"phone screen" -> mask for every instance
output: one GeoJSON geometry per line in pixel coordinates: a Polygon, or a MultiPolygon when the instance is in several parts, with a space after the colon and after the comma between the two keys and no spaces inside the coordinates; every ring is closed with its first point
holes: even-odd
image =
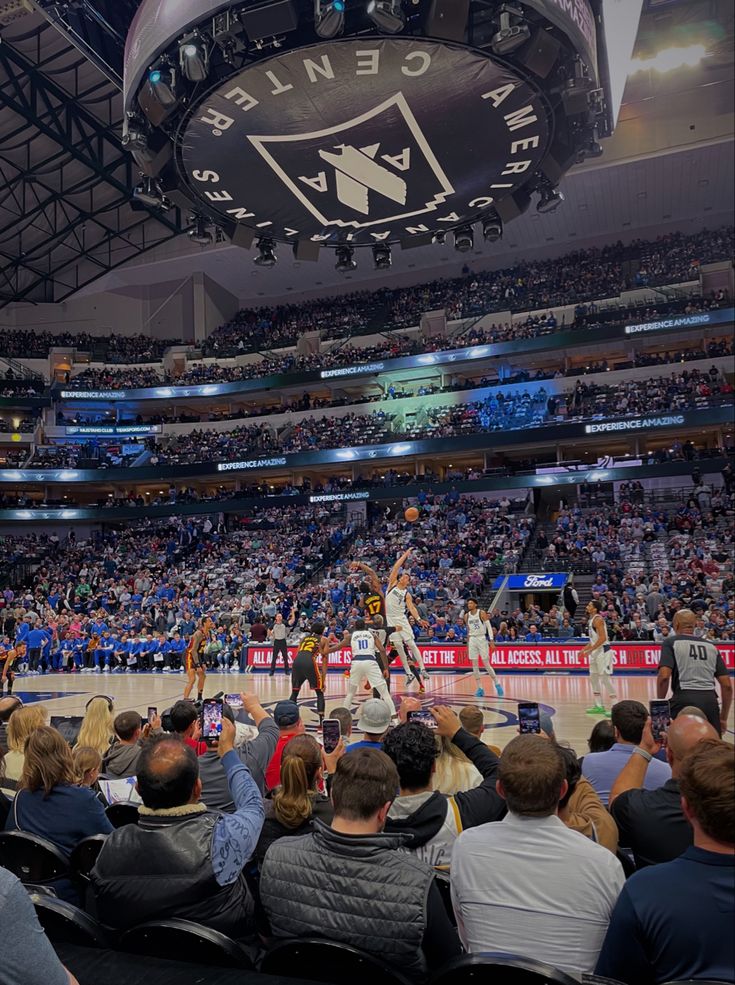
{"type": "Polygon", "coordinates": [[[437,730],[438,723],[430,711],[424,710],[420,710],[416,711],[409,711],[407,715],[407,722],[418,722],[433,730],[437,730]]]}
{"type": "Polygon", "coordinates": [[[650,701],[649,705],[651,720],[651,727],[653,736],[656,741],[660,742],[663,736],[669,729],[671,722],[671,718],[670,701],[661,699],[650,701]]]}
{"type": "Polygon", "coordinates": [[[154,718],[157,717],[158,712],[157,711],[157,707],[149,706],[147,716],[147,720],[149,724],[152,724],[154,718]]]}
{"type": "Polygon", "coordinates": [[[335,719],[325,719],[323,722],[323,731],[322,729],[324,751],[328,754],[334,752],[339,744],[341,736],[341,728],[339,720],[335,719]]]}
{"type": "Polygon", "coordinates": [[[206,742],[212,744],[218,741],[222,731],[222,702],[215,699],[208,699],[203,702],[201,717],[202,719],[202,739],[206,742]]]}
{"type": "Polygon", "coordinates": [[[243,707],[243,703],[242,698],[240,693],[234,693],[230,694],[225,694],[225,701],[231,708],[236,709],[240,709],[243,707]]]}
{"type": "Polygon", "coordinates": [[[541,732],[539,707],[538,703],[527,702],[518,704],[518,713],[520,732],[522,734],[540,734],[541,732]]]}

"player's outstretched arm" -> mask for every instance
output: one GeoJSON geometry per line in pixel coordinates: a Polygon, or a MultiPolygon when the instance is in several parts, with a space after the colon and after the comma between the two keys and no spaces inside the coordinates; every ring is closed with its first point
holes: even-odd
{"type": "Polygon", "coordinates": [[[367,577],[371,588],[377,593],[382,594],[382,586],[379,578],[376,572],[369,566],[361,562],[353,562],[351,566],[353,570],[358,570],[363,572],[367,577]]]}
{"type": "Polygon", "coordinates": [[[393,566],[389,575],[388,582],[388,591],[394,586],[398,579],[398,577],[403,566],[411,553],[412,548],[408,548],[397,560],[393,566]]]}

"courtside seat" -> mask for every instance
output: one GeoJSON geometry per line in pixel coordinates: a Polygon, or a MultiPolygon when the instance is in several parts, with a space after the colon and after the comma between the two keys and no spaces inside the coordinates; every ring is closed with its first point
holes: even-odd
{"type": "Polygon", "coordinates": [[[430,980],[430,985],[468,985],[473,982],[479,985],[579,985],[578,980],[561,971],[541,962],[511,954],[499,953],[480,953],[465,955],[450,962],[437,972],[430,980]]]}
{"type": "Polygon", "coordinates": [[[397,971],[375,957],[345,944],[317,938],[285,940],[271,947],[261,961],[259,970],[266,975],[290,975],[298,968],[312,980],[327,985],[397,985],[408,985],[407,980],[397,971]]]}
{"type": "Polygon", "coordinates": [[[0,831],[0,866],[9,869],[23,884],[34,883],[43,884],[68,876],[69,872],[69,864],[66,857],[55,844],[39,836],[19,831],[0,831]]]}
{"type": "Polygon", "coordinates": [[[88,914],[63,900],[34,892],[30,894],[39,921],[51,943],[55,945],[63,943],[87,947],[107,947],[109,942],[107,934],[102,926],[88,914]]]}
{"type": "Polygon", "coordinates": [[[252,960],[241,945],[219,932],[194,922],[174,918],[165,920],[150,921],[130,929],[123,934],[118,946],[120,950],[147,956],[181,961],[184,956],[196,956],[197,963],[222,968],[234,968],[249,970],[253,968],[252,960]]]}

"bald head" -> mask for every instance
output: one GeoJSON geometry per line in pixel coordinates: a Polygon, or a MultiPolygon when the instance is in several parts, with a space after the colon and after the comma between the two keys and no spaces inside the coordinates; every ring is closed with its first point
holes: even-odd
{"type": "Polygon", "coordinates": [[[673,618],[673,627],[676,634],[689,635],[693,633],[697,623],[697,615],[690,609],[680,609],[675,614],[673,618]]]}
{"type": "Polygon", "coordinates": [[[198,762],[194,750],[180,739],[169,735],[165,735],[145,743],[137,763],[137,788],[145,806],[152,809],[167,809],[193,803],[198,800],[201,790],[198,762]]]}
{"type": "Polygon", "coordinates": [[[668,731],[667,742],[667,755],[672,768],[672,773],[676,775],[679,764],[697,747],[698,743],[707,740],[719,741],[720,738],[713,726],[706,720],[698,716],[683,714],[679,714],[672,723],[668,731]]]}

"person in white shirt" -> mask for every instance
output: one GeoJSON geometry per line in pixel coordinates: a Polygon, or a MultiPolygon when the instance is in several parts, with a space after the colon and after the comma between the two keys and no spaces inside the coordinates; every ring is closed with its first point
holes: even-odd
{"type": "MultiPolygon", "coordinates": [[[[392,718],[397,715],[396,707],[392,699],[377,656],[378,650],[385,660],[385,647],[377,633],[367,627],[365,620],[361,618],[356,620],[352,633],[345,632],[344,643],[351,648],[352,654],[350,673],[345,703],[347,708],[351,708],[356,694],[367,679],[372,688],[379,693],[380,697],[386,705],[392,718]]],[[[374,619],[376,625],[382,624],[382,618],[377,615],[374,619]]]]}
{"type": "Polygon", "coordinates": [[[488,675],[493,682],[498,697],[504,697],[504,691],[498,680],[496,673],[490,662],[490,653],[495,650],[495,646],[492,628],[488,614],[483,610],[479,609],[477,600],[470,597],[467,601],[467,611],[462,613],[460,617],[467,628],[467,634],[468,656],[471,664],[476,686],[476,696],[483,697],[485,693],[482,687],[479,665],[480,658],[488,675]]]}
{"type": "Polygon", "coordinates": [[[455,842],[452,859],[451,894],[460,937],[467,952],[504,952],[535,958],[573,975],[593,972],[616,900],[625,883],[621,863],[607,849],[565,826],[558,816],[558,804],[568,791],[563,759],[554,743],[538,735],[520,735],[505,748],[500,761],[496,790],[506,801],[509,813],[503,820],[465,830],[455,842]]]}

